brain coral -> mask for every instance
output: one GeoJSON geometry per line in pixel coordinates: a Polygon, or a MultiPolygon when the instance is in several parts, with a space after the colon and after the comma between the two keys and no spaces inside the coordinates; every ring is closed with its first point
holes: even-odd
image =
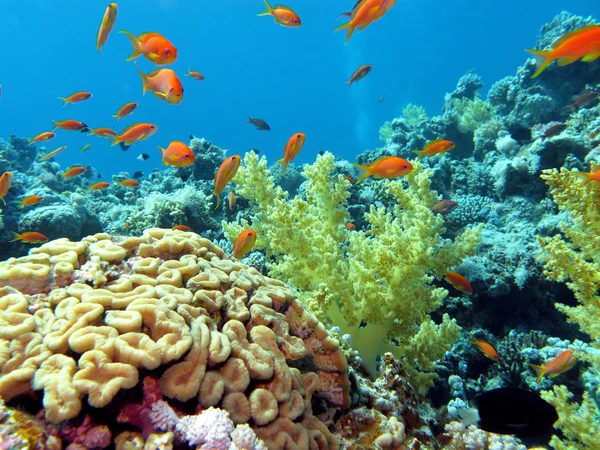
{"type": "Polygon", "coordinates": [[[104,233],[86,237],[80,242],[54,240],[30,251],[30,255],[0,262],[0,395],[7,400],[32,390],[42,390],[46,419],[55,424],[76,417],[87,403],[96,409],[127,400],[127,389],[141,389],[140,374],[156,371],[162,393],[168,398],[183,401],[195,399],[199,408],[218,407],[228,411],[234,423],[249,423],[269,448],[281,448],[282,443],[294,443],[301,448],[338,448],[338,441],[312,412],[313,403],[318,402],[319,408],[342,409],[349,406],[349,386],[346,361],[336,340],[331,338],[318,320],[299,303],[293,293],[284,283],[264,276],[255,269],[227,258],[218,246],[194,233],[154,228],[146,230],[141,237],[113,237],[104,233]]]}

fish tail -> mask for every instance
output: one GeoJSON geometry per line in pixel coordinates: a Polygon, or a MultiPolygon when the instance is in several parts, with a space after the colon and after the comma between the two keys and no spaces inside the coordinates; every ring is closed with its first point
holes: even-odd
{"type": "Polygon", "coordinates": [[[114,146],[120,144],[122,141],[120,137],[118,136],[109,135],[109,139],[113,139],[113,141],[110,146],[114,146]]]}
{"type": "Polygon", "coordinates": [[[14,235],[12,236],[15,238],[8,242],[13,242],[21,240],[22,236],[19,234],[13,231],[10,232],[14,235]]]}
{"type": "Polygon", "coordinates": [[[346,83],[348,83],[348,86],[351,87],[353,83],[353,80],[351,79],[347,80],[346,79],[346,83]]]}
{"type": "Polygon", "coordinates": [[[531,364],[529,365],[535,370],[537,377],[537,382],[539,383],[542,379],[545,374],[546,374],[546,370],[545,367],[531,364]]]}
{"type": "Polygon", "coordinates": [[[131,33],[125,30],[120,30],[119,32],[124,34],[129,38],[131,43],[133,47],[133,49],[132,54],[125,60],[129,61],[133,60],[142,54],[140,47],[140,41],[131,33]]]}
{"type": "Polygon", "coordinates": [[[352,164],[356,167],[360,174],[360,176],[357,180],[355,184],[359,184],[367,178],[373,174],[368,166],[366,166],[358,164],[352,164]]]}
{"type": "Polygon", "coordinates": [[[526,51],[532,54],[536,61],[536,70],[534,74],[533,74],[531,78],[535,78],[541,74],[546,68],[555,58],[551,55],[552,51],[545,51],[527,48],[526,51]]]}
{"type": "Polygon", "coordinates": [[[576,177],[583,181],[583,184],[587,184],[591,182],[592,180],[590,177],[590,173],[584,172],[572,172],[576,177]]]}
{"type": "Polygon", "coordinates": [[[336,20],[346,16],[351,18],[352,12],[343,12],[345,13],[341,13],[336,19],[336,20]]]}
{"type": "Polygon", "coordinates": [[[284,158],[277,160],[276,163],[281,163],[283,167],[282,172],[282,177],[285,173],[288,165],[288,162],[285,157],[284,158]]]}
{"type": "Polygon", "coordinates": [[[148,77],[145,73],[141,71],[135,62],[134,63],[134,64],[136,68],[142,79],[142,93],[144,94],[149,90],[148,83],[148,77]]]}
{"type": "Polygon", "coordinates": [[[3,203],[6,207],[6,202],[3,196],[0,196],[0,201],[1,199],[3,203]]]}
{"type": "Polygon", "coordinates": [[[52,131],[56,130],[59,126],[57,122],[53,120],[52,121],[53,125],[54,123],[54,129],[53,127],[52,131]]]}
{"type": "Polygon", "coordinates": [[[416,153],[418,154],[418,158],[416,159],[420,160],[423,156],[424,152],[424,150],[413,150],[412,152],[416,153]]]}
{"type": "Polygon", "coordinates": [[[121,117],[117,114],[110,116],[114,118],[115,118],[118,122],[120,118],[121,117]]]}
{"type": "Polygon", "coordinates": [[[258,14],[258,16],[262,16],[271,15],[273,14],[273,9],[267,0],[263,0],[267,8],[267,11],[258,14]]]}
{"type": "Polygon", "coordinates": [[[216,191],[216,188],[213,192],[214,196],[215,194],[217,198],[217,203],[214,209],[215,210],[219,207],[220,203],[220,193],[216,191]]]}
{"type": "Polygon", "coordinates": [[[341,29],[347,29],[347,37],[345,43],[346,44],[348,43],[354,31],[355,27],[353,25],[352,27],[352,22],[348,22],[339,26],[334,29],[334,33],[341,29]]]}
{"type": "Polygon", "coordinates": [[[67,105],[68,103],[68,99],[63,97],[56,97],[59,99],[63,101],[63,105],[62,105],[63,107],[67,105]]]}

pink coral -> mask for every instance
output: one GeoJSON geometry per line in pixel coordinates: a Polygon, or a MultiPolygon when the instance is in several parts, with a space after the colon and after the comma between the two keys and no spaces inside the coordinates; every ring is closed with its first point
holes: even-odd
{"type": "Polygon", "coordinates": [[[151,418],[153,409],[153,405],[162,400],[163,398],[158,379],[148,376],[144,378],[143,387],[143,398],[141,403],[132,404],[128,404],[123,407],[117,418],[117,422],[132,424],[141,430],[144,438],[147,439],[149,435],[154,433],[156,429],[151,418]]]}
{"type": "MultiPolygon", "coordinates": [[[[112,436],[109,428],[105,425],[99,425],[93,422],[91,416],[86,415],[82,423],[78,425],[74,424],[78,421],[71,421],[61,427],[60,433],[65,440],[71,444],[78,444],[85,448],[104,448],[109,446],[112,441],[112,436]]],[[[77,448],[76,445],[70,448],[77,448]]]]}

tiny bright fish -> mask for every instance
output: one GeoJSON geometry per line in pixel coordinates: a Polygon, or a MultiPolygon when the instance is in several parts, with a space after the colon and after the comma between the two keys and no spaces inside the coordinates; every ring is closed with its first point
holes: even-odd
{"type": "Polygon", "coordinates": [[[288,164],[292,162],[302,149],[305,142],[306,137],[304,133],[300,132],[292,135],[288,140],[284,149],[284,157],[276,161],[283,165],[282,176],[284,175],[287,168],[288,164]]]}
{"type": "Polygon", "coordinates": [[[346,226],[346,229],[351,230],[352,230],[356,229],[356,225],[355,224],[351,222],[347,222],[345,226],[346,226]]]}
{"type": "Polygon", "coordinates": [[[132,179],[127,179],[117,183],[120,185],[124,187],[131,188],[135,188],[139,187],[140,183],[132,179]]]}
{"type": "Polygon", "coordinates": [[[0,177],[0,198],[3,202],[6,206],[6,202],[4,197],[6,196],[12,184],[12,172],[7,171],[3,173],[0,177]]]}
{"type": "Polygon", "coordinates": [[[235,207],[236,199],[234,191],[233,192],[233,188],[230,192],[229,197],[229,206],[230,210],[233,210],[235,207]]]}
{"type": "Polygon", "coordinates": [[[565,350],[549,362],[542,366],[530,364],[530,365],[535,371],[538,377],[537,380],[539,384],[544,375],[548,374],[551,379],[571,369],[576,363],[577,359],[573,353],[573,350],[565,350]]]}
{"type": "Polygon", "coordinates": [[[109,35],[113,28],[116,21],[118,8],[116,3],[110,3],[107,7],[104,14],[102,21],[97,34],[97,42],[96,46],[101,55],[102,53],[102,46],[104,46],[107,40],[109,35]]]}
{"type": "Polygon", "coordinates": [[[215,177],[214,182],[214,188],[213,193],[217,198],[217,203],[214,209],[218,208],[220,204],[220,194],[224,189],[227,184],[231,181],[237,172],[238,169],[241,162],[241,157],[238,155],[232,155],[224,160],[220,166],[215,177]]]}
{"type": "Polygon", "coordinates": [[[54,132],[43,132],[32,138],[30,139],[34,142],[41,142],[49,140],[57,136],[54,132]]]}
{"type": "Polygon", "coordinates": [[[403,176],[411,172],[413,168],[412,164],[408,161],[402,158],[393,156],[385,156],[387,157],[382,157],[372,163],[365,165],[353,164],[359,171],[361,174],[355,184],[358,184],[370,176],[374,176],[374,178],[395,178],[403,176]]]}
{"type": "Polygon", "coordinates": [[[68,147],[66,146],[61,146],[41,157],[39,161],[44,161],[49,159],[55,156],[63,151],[68,147]]]}
{"type": "Polygon", "coordinates": [[[256,231],[250,229],[246,229],[241,232],[238,236],[234,244],[233,249],[233,253],[235,258],[239,260],[243,258],[247,254],[251,251],[255,243],[257,236],[256,231]]]}
{"type": "MultiPolygon", "coordinates": [[[[347,32],[346,44],[348,43],[353,33],[357,28],[361,31],[368,27],[373,22],[378,20],[393,7],[396,0],[364,0],[362,1],[358,1],[350,15],[351,20],[348,22],[337,27],[334,31],[345,29],[347,32]]],[[[342,15],[348,15],[347,13],[342,15]]]]}
{"type": "Polygon", "coordinates": [[[413,150],[413,152],[418,154],[418,159],[420,159],[424,156],[434,156],[438,155],[443,156],[447,152],[455,148],[456,146],[454,142],[444,139],[440,138],[428,143],[423,150],[413,150]]]}
{"type": "Polygon", "coordinates": [[[103,181],[105,182],[98,182],[88,187],[89,190],[103,190],[109,187],[111,183],[103,181]]]}
{"type": "Polygon", "coordinates": [[[91,144],[87,143],[89,144],[85,144],[81,147],[80,152],[81,153],[85,152],[91,148],[91,144]]]}
{"type": "Polygon", "coordinates": [[[131,114],[137,109],[138,105],[138,103],[134,102],[130,102],[125,104],[120,108],[116,114],[111,117],[115,118],[117,121],[131,114]]]}
{"type": "Polygon", "coordinates": [[[113,140],[110,146],[114,146],[123,142],[126,146],[130,146],[134,143],[145,139],[153,135],[158,129],[156,125],[148,123],[137,122],[122,130],[119,135],[110,136],[113,140]]]}
{"type": "Polygon", "coordinates": [[[59,128],[66,130],[75,131],[86,132],[90,131],[87,125],[82,122],[75,120],[64,120],[59,122],[55,121],[52,121],[54,125],[53,131],[59,128]]]}
{"type": "Polygon", "coordinates": [[[185,232],[190,231],[190,227],[186,225],[176,225],[171,228],[174,230],[176,230],[185,232]]]}
{"type": "Polygon", "coordinates": [[[25,198],[20,202],[20,206],[23,208],[27,206],[32,206],[38,204],[43,201],[43,197],[42,197],[38,195],[32,195],[25,198]]]}
{"type": "Polygon", "coordinates": [[[79,176],[86,172],[86,168],[82,166],[73,166],[63,173],[62,176],[64,178],[71,178],[79,176]]]}
{"type": "Polygon", "coordinates": [[[473,289],[471,285],[467,279],[459,273],[448,271],[445,275],[444,279],[456,289],[463,293],[467,295],[473,295],[473,289]]]}
{"type": "Polygon", "coordinates": [[[487,342],[482,340],[478,340],[477,338],[473,337],[470,344],[477,346],[478,348],[486,357],[495,361],[499,361],[499,354],[493,346],[487,342]]]}
{"type": "Polygon", "coordinates": [[[95,135],[101,137],[109,138],[112,136],[116,136],[117,134],[114,130],[104,127],[103,127],[95,129],[91,129],[89,134],[87,135],[95,135]]]}
{"type": "Polygon", "coordinates": [[[48,242],[48,238],[44,234],[37,232],[25,232],[20,234],[13,231],[14,239],[9,242],[19,241],[30,244],[36,244],[48,242]]]}
{"type": "Polygon", "coordinates": [[[88,92],[77,92],[67,97],[58,97],[58,99],[63,100],[63,107],[71,103],[76,103],[84,101],[89,99],[92,98],[92,94],[88,92]]]}
{"type": "Polygon", "coordinates": [[[271,15],[274,17],[274,21],[282,26],[295,28],[301,26],[301,21],[299,16],[290,8],[286,6],[282,5],[277,5],[273,8],[268,2],[267,0],[263,0],[267,8],[265,12],[258,14],[258,16],[266,16],[271,15]]]}

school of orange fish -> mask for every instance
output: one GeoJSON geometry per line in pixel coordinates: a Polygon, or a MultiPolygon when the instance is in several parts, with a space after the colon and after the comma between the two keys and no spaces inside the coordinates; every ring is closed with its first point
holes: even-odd
{"type": "MultiPolygon", "coordinates": [[[[592,62],[600,57],[600,25],[590,25],[565,34],[555,42],[551,50],[525,49],[537,59],[537,66],[532,78],[536,78],[555,60],[560,67],[577,61],[592,62]]],[[[53,121],[53,130],[40,133],[31,139],[32,142],[42,142],[55,138],[57,129],[85,132],[112,140],[112,145],[130,146],[151,136],[157,131],[157,126],[149,123],[134,123],[118,133],[109,128],[89,129],[87,125],[76,120],[65,120],[60,122],[53,121]]],[[[157,32],[149,32],[136,36],[128,31],[121,30],[130,40],[133,50],[127,60],[133,60],[142,55],[157,66],[167,65],[176,61],[178,54],[176,47],[166,38],[157,32]]],[[[348,17],[349,21],[334,29],[347,31],[346,45],[356,30],[362,31],[385,15],[397,0],[358,0],[351,11],[342,13],[337,18],[348,17]]],[[[143,93],[150,91],[159,99],[175,105],[183,101],[184,89],[178,75],[172,69],[162,68],[146,74],[135,65],[141,77],[143,93]]],[[[360,173],[357,184],[369,177],[380,178],[397,178],[405,175],[414,169],[410,161],[396,156],[384,156],[367,165],[354,164],[360,173]]],[[[179,141],[173,141],[165,148],[161,148],[163,165],[184,168],[194,163],[195,155],[187,145],[179,141]]],[[[216,209],[220,204],[222,191],[235,175],[241,162],[239,154],[225,159],[216,173],[213,193],[217,198],[216,209]]],[[[538,382],[546,373],[552,377],[572,368],[576,361],[572,350],[567,350],[543,366],[532,366],[538,375],[538,382]]],[[[300,27],[303,21],[290,7],[280,5],[272,6],[264,0],[267,9],[257,16],[272,16],[275,23],[292,28],[300,27]]],[[[110,3],[106,9],[98,31],[96,46],[100,54],[116,22],[118,8],[116,3],[110,3]]],[[[304,133],[294,133],[284,147],[284,157],[277,161],[284,167],[281,175],[302,149],[306,137],[304,133]]],[[[252,250],[257,237],[255,230],[247,229],[241,232],[233,246],[234,257],[241,259],[252,250]]],[[[456,147],[453,142],[440,138],[428,143],[423,150],[414,150],[420,159],[425,156],[441,156],[456,147]]],[[[455,272],[448,271],[445,276],[446,281],[463,294],[472,295],[473,288],[465,277],[455,272]]],[[[16,240],[31,244],[44,243],[49,239],[38,231],[29,231],[22,233],[14,233],[16,240]]],[[[568,106],[574,111],[600,98],[600,92],[592,91],[582,95],[568,106]]],[[[495,361],[499,359],[498,352],[487,342],[473,338],[472,343],[487,357],[495,361]]],[[[431,208],[434,213],[447,214],[457,206],[456,202],[444,198],[431,208]]],[[[5,172],[0,178],[0,199],[4,202],[12,183],[12,172],[5,172]]],[[[63,102],[63,106],[88,100],[93,96],[88,92],[78,92],[66,97],[59,97],[63,102]]],[[[138,108],[138,103],[131,102],[123,105],[113,116],[117,121],[132,114],[138,108]]],[[[349,86],[367,76],[372,69],[372,65],[361,65],[347,81],[349,86]]],[[[600,183],[600,167],[591,173],[581,172],[574,173],[585,183],[593,182],[600,183]]],[[[82,166],[73,166],[60,175],[66,179],[79,176],[87,170],[82,166]]],[[[23,208],[41,203],[43,198],[35,195],[24,198],[19,205],[23,208]]],[[[547,130],[541,139],[559,134],[566,128],[566,124],[557,124],[547,130]]],[[[266,121],[258,118],[249,118],[248,122],[260,130],[271,130],[266,121]]],[[[38,159],[44,162],[65,150],[67,146],[61,146],[38,159]]],[[[110,183],[101,181],[89,186],[90,191],[109,188],[110,183]]],[[[118,183],[124,187],[137,188],[140,184],[131,178],[118,183]]],[[[203,80],[204,76],[198,71],[188,70],[187,75],[196,80],[203,80]]],[[[229,199],[230,208],[235,208],[235,195],[232,189],[229,199]]],[[[190,230],[186,225],[176,225],[173,229],[184,231],[190,230]]],[[[355,225],[349,222],[345,228],[355,230],[355,225]]],[[[91,146],[87,143],[80,151],[85,151],[91,146]]]]}

